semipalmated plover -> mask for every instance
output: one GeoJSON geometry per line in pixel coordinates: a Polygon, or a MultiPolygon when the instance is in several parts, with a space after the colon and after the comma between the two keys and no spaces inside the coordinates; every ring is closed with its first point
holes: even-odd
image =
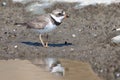
{"type": "Polygon", "coordinates": [[[60,64],[55,65],[57,66],[52,67],[51,73],[53,73],[57,75],[64,76],[65,74],[65,68],[60,64]]]}
{"type": "Polygon", "coordinates": [[[68,15],[66,15],[65,11],[61,9],[55,9],[57,10],[53,10],[52,13],[44,14],[39,16],[32,20],[25,23],[27,26],[27,28],[30,28],[35,30],[40,33],[39,38],[41,42],[44,47],[48,47],[48,41],[44,42],[42,38],[42,34],[47,33],[53,30],[58,26],[61,24],[63,19],[68,17],[68,15]]]}
{"type": "Polygon", "coordinates": [[[47,69],[48,70],[52,73],[56,75],[63,76],[65,75],[65,69],[62,65],[60,61],[56,58],[45,58],[44,61],[45,64],[47,69]]]}

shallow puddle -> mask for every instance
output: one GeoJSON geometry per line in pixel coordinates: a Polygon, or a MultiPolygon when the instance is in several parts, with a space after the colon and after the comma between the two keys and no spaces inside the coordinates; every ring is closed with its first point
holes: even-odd
{"type": "Polygon", "coordinates": [[[62,78],[62,76],[57,76],[46,70],[45,67],[41,67],[42,63],[43,64],[45,63],[41,60],[43,59],[39,59],[29,60],[31,61],[27,60],[22,60],[17,59],[13,60],[0,60],[0,79],[3,80],[100,80],[100,79],[92,70],[89,64],[78,61],[67,60],[63,59],[59,59],[59,60],[64,68],[65,68],[65,74],[62,78]]]}

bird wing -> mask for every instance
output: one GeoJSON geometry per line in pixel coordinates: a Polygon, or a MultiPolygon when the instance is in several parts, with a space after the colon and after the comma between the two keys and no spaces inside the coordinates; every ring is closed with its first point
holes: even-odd
{"type": "Polygon", "coordinates": [[[38,17],[28,22],[27,21],[28,28],[39,29],[44,29],[44,28],[48,23],[48,18],[45,16],[38,16],[38,17]]]}

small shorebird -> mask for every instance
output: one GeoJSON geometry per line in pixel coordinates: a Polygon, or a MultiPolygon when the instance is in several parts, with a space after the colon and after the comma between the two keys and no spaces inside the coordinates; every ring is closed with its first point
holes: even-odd
{"type": "Polygon", "coordinates": [[[65,74],[65,68],[60,64],[58,64],[52,68],[51,73],[53,73],[57,75],[64,76],[65,74]]]}
{"type": "MultiPolygon", "coordinates": [[[[33,29],[38,32],[40,33],[39,38],[43,46],[44,47],[48,47],[48,41],[44,42],[44,40],[42,38],[42,34],[48,33],[49,32],[53,30],[58,26],[61,24],[63,19],[68,17],[68,15],[66,15],[65,11],[64,11],[61,9],[55,9],[57,10],[53,10],[52,13],[44,14],[39,16],[32,20],[25,23],[23,24],[27,25],[27,28],[33,29]]],[[[16,24],[17,26],[17,23],[16,24]]]]}
{"type": "Polygon", "coordinates": [[[64,76],[65,74],[65,69],[62,65],[58,59],[54,58],[46,58],[44,61],[45,64],[47,69],[52,73],[60,76],[64,76]]]}

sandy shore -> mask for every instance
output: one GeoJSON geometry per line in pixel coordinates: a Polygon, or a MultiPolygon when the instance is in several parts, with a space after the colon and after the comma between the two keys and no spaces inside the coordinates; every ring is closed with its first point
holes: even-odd
{"type": "Polygon", "coordinates": [[[10,3],[6,6],[0,6],[0,59],[11,59],[18,58],[23,59],[28,59],[45,56],[50,57],[66,58],[69,59],[81,60],[89,63],[94,71],[102,78],[106,79],[107,80],[115,80],[120,79],[118,75],[120,74],[120,49],[119,44],[114,46],[111,42],[111,38],[119,34],[120,32],[117,32],[113,31],[113,28],[119,28],[120,26],[120,4],[113,4],[106,6],[103,5],[89,6],[82,9],[75,9],[73,8],[74,4],[64,3],[58,3],[53,6],[53,7],[45,9],[47,11],[45,12],[50,12],[54,9],[57,8],[61,8],[65,9],[70,16],[70,18],[69,19],[65,19],[63,23],[54,31],[50,33],[49,34],[50,38],[49,39],[49,48],[43,48],[40,43],[38,37],[39,34],[35,33],[28,29],[27,30],[25,26],[20,26],[18,27],[13,24],[16,22],[23,22],[32,19],[32,18],[37,15],[33,15],[24,11],[24,6],[26,5],[18,4],[14,4],[14,6],[11,2],[7,2],[10,3]],[[67,44],[64,43],[67,42],[67,44]]]}

